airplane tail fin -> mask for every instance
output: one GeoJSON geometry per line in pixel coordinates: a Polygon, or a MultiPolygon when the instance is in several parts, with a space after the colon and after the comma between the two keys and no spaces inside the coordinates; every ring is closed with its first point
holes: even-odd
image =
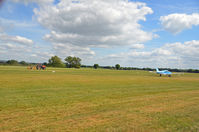
{"type": "Polygon", "coordinates": [[[159,70],[160,69],[156,68],[156,72],[159,72],[159,70]]]}

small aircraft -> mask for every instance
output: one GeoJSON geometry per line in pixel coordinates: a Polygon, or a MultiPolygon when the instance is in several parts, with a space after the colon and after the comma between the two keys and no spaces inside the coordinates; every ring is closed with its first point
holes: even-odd
{"type": "Polygon", "coordinates": [[[159,74],[160,74],[160,76],[164,75],[168,75],[168,77],[171,77],[172,72],[171,72],[167,70],[164,70],[160,71],[157,67],[156,69],[156,73],[159,74]]]}
{"type": "Polygon", "coordinates": [[[177,75],[183,74],[184,76],[184,72],[180,73],[173,73],[167,70],[161,70],[161,71],[157,68],[156,67],[156,71],[148,71],[151,73],[156,73],[160,75],[160,76],[164,75],[168,75],[168,77],[171,77],[171,74],[179,74],[177,75]]]}

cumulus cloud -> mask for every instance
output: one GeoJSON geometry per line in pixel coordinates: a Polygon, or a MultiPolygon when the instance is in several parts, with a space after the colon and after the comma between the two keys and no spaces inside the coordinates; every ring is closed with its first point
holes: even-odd
{"type": "Polygon", "coordinates": [[[45,50],[33,45],[23,45],[16,43],[0,43],[0,58],[5,60],[14,59],[21,61],[19,60],[24,60],[30,62],[40,62],[47,61],[50,57],[54,55],[54,54],[49,51],[45,51],[45,50]]]}
{"type": "Polygon", "coordinates": [[[174,43],[170,43],[166,44],[159,48],[157,48],[151,51],[136,51],[136,50],[128,52],[117,54],[112,54],[107,56],[103,58],[101,58],[101,62],[103,63],[108,60],[110,65],[116,64],[118,61],[122,63],[121,64],[125,65],[143,67],[162,67],[181,68],[198,68],[199,66],[199,40],[191,40],[193,41],[189,41],[182,43],[178,42],[174,43]]]}
{"type": "Polygon", "coordinates": [[[22,45],[15,43],[4,43],[0,42],[0,58],[3,59],[7,60],[12,59],[23,60],[27,59],[25,60],[29,60],[28,57],[28,53],[29,55],[32,51],[32,46],[28,45],[22,45]]]}
{"type": "Polygon", "coordinates": [[[25,3],[23,4],[35,3],[39,5],[43,5],[48,4],[53,2],[55,0],[12,0],[10,1],[16,2],[25,3]]]}
{"type": "MultiPolygon", "coordinates": [[[[0,35],[0,58],[3,59],[7,60],[11,59],[24,60],[28,61],[32,60],[36,60],[30,56],[31,54],[39,52],[35,49],[37,49],[34,44],[33,40],[31,40],[27,38],[20,36],[11,36],[7,34],[3,33],[1,34],[0,35]]],[[[39,58],[41,58],[40,56],[39,58]]],[[[37,60],[39,60],[38,58],[37,60]]]]}
{"type": "Polygon", "coordinates": [[[34,52],[29,56],[32,58],[38,60],[38,58],[42,60],[47,60],[51,57],[55,55],[54,54],[49,52],[44,51],[46,52],[44,52],[40,51],[36,51],[34,52]]]}
{"type": "Polygon", "coordinates": [[[194,13],[190,15],[184,14],[179,14],[175,13],[177,14],[171,14],[167,16],[161,16],[160,19],[161,23],[165,30],[166,30],[174,34],[176,34],[182,32],[183,30],[192,28],[192,26],[196,26],[199,25],[199,15],[198,13],[194,13]]]}
{"type": "Polygon", "coordinates": [[[75,56],[79,56],[88,58],[88,56],[94,56],[95,54],[96,53],[89,48],[85,47],[86,48],[82,47],[69,44],[65,44],[61,43],[57,44],[57,43],[53,45],[53,48],[56,54],[57,55],[58,55],[63,58],[67,56],[65,55],[75,56]]]}
{"type": "Polygon", "coordinates": [[[34,9],[35,16],[40,24],[51,31],[43,37],[43,38],[53,44],[53,49],[58,53],[62,53],[66,56],[72,54],[77,56],[80,55],[95,55],[94,51],[91,50],[92,47],[105,47],[107,48],[121,46],[130,46],[134,45],[134,48],[143,48],[143,45],[137,45],[135,44],[143,43],[150,40],[156,36],[154,33],[148,32],[142,30],[139,21],[146,21],[146,15],[154,13],[151,8],[147,7],[145,3],[135,2],[130,2],[122,0],[82,0],[78,1],[66,0],[62,0],[56,5],[44,6],[38,9],[34,9]]]}
{"type": "Polygon", "coordinates": [[[33,43],[33,41],[27,38],[19,36],[12,36],[5,34],[0,34],[0,41],[3,42],[10,43],[8,42],[12,43],[16,43],[26,45],[32,45],[33,43]]]}
{"type": "Polygon", "coordinates": [[[132,49],[143,49],[144,48],[144,44],[134,44],[129,48],[132,49]]]}

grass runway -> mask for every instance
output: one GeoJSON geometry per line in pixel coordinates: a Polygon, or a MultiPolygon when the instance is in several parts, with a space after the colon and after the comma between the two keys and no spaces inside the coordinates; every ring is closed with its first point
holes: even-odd
{"type": "Polygon", "coordinates": [[[8,66],[0,66],[0,131],[86,131],[105,131],[124,132],[129,131],[142,132],[158,131],[162,132],[185,131],[199,131],[199,74],[194,74],[186,73],[183,75],[174,75],[170,78],[165,76],[161,77],[155,74],[144,71],[124,71],[97,69],[84,69],[48,68],[47,71],[35,71],[27,70],[26,67],[8,66]]]}

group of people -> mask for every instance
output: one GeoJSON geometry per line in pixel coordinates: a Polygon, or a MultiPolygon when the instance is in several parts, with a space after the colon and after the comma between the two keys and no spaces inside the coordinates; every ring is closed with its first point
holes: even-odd
{"type": "Polygon", "coordinates": [[[37,70],[42,70],[40,69],[45,70],[46,70],[46,66],[45,65],[37,64],[36,67],[37,70]]]}
{"type": "Polygon", "coordinates": [[[36,66],[29,66],[28,69],[33,70],[46,70],[46,66],[41,64],[37,64],[36,66]]]}

